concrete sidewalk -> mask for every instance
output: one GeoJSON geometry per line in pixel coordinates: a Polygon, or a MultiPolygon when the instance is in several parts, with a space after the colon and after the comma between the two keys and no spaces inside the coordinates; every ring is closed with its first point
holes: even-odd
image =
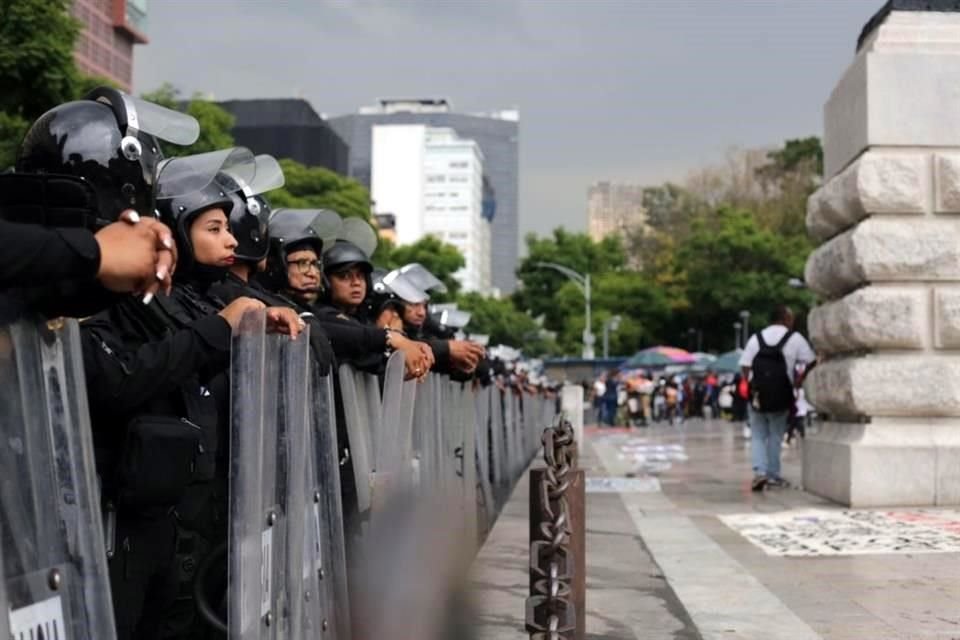
{"type": "MultiPolygon", "coordinates": [[[[700,638],[678,600],[640,539],[621,498],[615,493],[588,495],[586,537],[587,559],[587,636],[593,640],[626,640],[635,638],[693,640],[700,638]]],[[[513,493],[475,562],[472,575],[472,589],[477,620],[474,630],[478,640],[516,640],[527,637],[524,627],[524,608],[529,586],[529,474],[525,474],[513,493]]],[[[581,451],[580,465],[589,477],[607,475],[590,446],[581,451]]],[[[542,460],[537,459],[532,466],[542,466],[542,460]]]]}
{"type": "MultiPolygon", "coordinates": [[[[795,488],[750,492],[749,443],[740,436],[739,424],[693,421],[679,426],[629,430],[588,428],[581,461],[596,491],[587,494],[587,638],[725,638],[802,640],[808,638],[887,638],[960,639],[960,511],[945,509],[900,509],[848,511],[795,488]]],[[[523,638],[523,603],[527,593],[527,484],[519,485],[473,567],[479,638],[523,638]]],[[[800,447],[788,447],[784,453],[784,477],[798,485],[800,447]]]]}

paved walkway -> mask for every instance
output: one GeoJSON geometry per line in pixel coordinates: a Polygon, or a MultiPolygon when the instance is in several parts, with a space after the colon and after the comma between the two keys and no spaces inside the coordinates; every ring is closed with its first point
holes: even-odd
{"type": "MultiPolygon", "coordinates": [[[[581,464],[591,478],[591,488],[613,492],[587,493],[588,639],[728,638],[802,640],[808,638],[854,639],[871,638],[960,639],[960,512],[948,510],[879,510],[850,512],[795,488],[752,493],[749,489],[749,444],[731,423],[692,421],[680,426],[643,429],[588,429],[581,464]]],[[[481,553],[474,571],[479,639],[522,639],[522,619],[527,577],[527,486],[522,484],[515,493],[481,553]]],[[[790,447],[784,453],[784,476],[798,486],[800,447],[790,447]]]]}

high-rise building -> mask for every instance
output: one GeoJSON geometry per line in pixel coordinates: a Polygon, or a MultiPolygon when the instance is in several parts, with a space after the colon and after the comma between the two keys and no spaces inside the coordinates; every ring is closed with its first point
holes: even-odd
{"type": "Polygon", "coordinates": [[[231,132],[236,144],[248,147],[259,153],[267,153],[279,158],[289,158],[307,166],[320,166],[344,175],[348,173],[348,146],[306,100],[295,98],[249,99],[223,101],[218,104],[236,118],[231,132]]]}
{"type": "Polygon", "coordinates": [[[491,292],[490,219],[484,215],[483,186],[483,153],[475,141],[459,137],[452,129],[416,125],[375,125],[372,132],[371,175],[371,195],[376,216],[391,214],[394,220],[394,231],[397,244],[412,244],[428,234],[456,247],[465,258],[466,266],[454,274],[466,291],[491,292]]]}
{"type": "Polygon", "coordinates": [[[147,0],[73,0],[70,13],[84,25],[74,48],[74,58],[79,70],[86,74],[104,77],[114,82],[124,90],[129,92],[132,86],[134,45],[147,43],[147,0]]]}
{"type": "Polygon", "coordinates": [[[504,293],[511,293],[516,287],[516,272],[519,249],[519,220],[518,201],[519,159],[518,155],[519,113],[513,110],[482,114],[455,113],[446,99],[415,99],[411,100],[382,100],[376,106],[360,108],[359,113],[332,118],[328,121],[350,148],[350,176],[371,187],[372,160],[372,130],[375,125],[402,124],[419,124],[431,127],[451,128],[462,138],[475,141],[482,152],[485,182],[484,195],[484,208],[492,218],[490,253],[493,287],[504,293]]]}
{"type": "Polygon", "coordinates": [[[609,235],[620,234],[644,225],[647,219],[647,212],[643,204],[643,187],[638,185],[610,183],[606,181],[593,183],[589,188],[587,196],[588,227],[591,238],[598,241],[609,235]]]}

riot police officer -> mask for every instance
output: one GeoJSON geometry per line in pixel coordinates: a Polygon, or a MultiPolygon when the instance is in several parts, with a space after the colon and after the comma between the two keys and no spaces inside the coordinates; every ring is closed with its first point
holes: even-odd
{"type": "Polygon", "coordinates": [[[112,293],[139,293],[148,300],[159,290],[169,291],[177,253],[169,229],[154,219],[153,188],[157,164],[162,157],[157,137],[180,145],[195,142],[200,125],[190,116],[147,103],[110,88],[98,88],[80,100],[56,106],[32,123],[18,151],[15,171],[0,176],[0,232],[6,247],[0,258],[0,313],[9,320],[28,308],[50,315],[82,315],[92,313],[113,301],[112,293]]]}
{"type": "MultiPolygon", "coordinates": [[[[170,160],[162,167],[158,180],[158,207],[162,221],[173,230],[180,258],[171,295],[158,297],[149,305],[128,299],[83,323],[84,353],[98,473],[101,478],[108,525],[106,532],[118,639],[181,637],[195,625],[188,607],[178,607],[177,601],[192,597],[192,573],[213,547],[226,542],[226,510],[229,383],[227,379],[232,331],[247,311],[266,308],[262,302],[243,296],[226,305],[208,293],[211,285],[223,279],[233,261],[237,242],[230,232],[227,216],[234,203],[213,177],[224,165],[253,161],[248,149],[235,149],[170,160]]],[[[266,315],[274,329],[297,335],[301,322],[291,310],[271,308],[266,315]]]]}

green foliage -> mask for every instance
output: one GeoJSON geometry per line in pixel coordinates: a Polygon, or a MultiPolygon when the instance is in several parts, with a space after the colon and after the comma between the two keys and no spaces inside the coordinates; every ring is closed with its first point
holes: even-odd
{"type": "Polygon", "coordinates": [[[390,269],[413,263],[420,263],[446,285],[448,290],[446,294],[431,294],[434,301],[453,299],[460,290],[460,283],[453,277],[454,273],[465,266],[465,260],[463,256],[455,246],[444,242],[432,235],[427,235],[412,244],[393,247],[380,258],[378,264],[390,269]]]}
{"type": "Polygon", "coordinates": [[[357,217],[370,221],[370,196],[368,190],[358,182],[321,167],[308,167],[289,159],[281,159],[280,163],[285,175],[285,184],[283,188],[271,191],[267,195],[272,207],[315,208],[332,209],[344,217],[357,217]]]}
{"type": "Polygon", "coordinates": [[[691,329],[702,332],[704,348],[717,351],[732,349],[732,326],[743,309],[751,312],[753,330],[767,322],[774,305],[784,303],[794,308],[800,330],[813,300],[808,292],[788,287],[789,279],[803,275],[804,265],[812,247],[805,230],[806,200],[821,182],[822,150],[817,137],[786,141],[783,147],[767,154],[768,163],[754,170],[746,158],[736,158],[727,169],[708,168],[686,187],[670,183],[644,189],[643,199],[648,215],[647,224],[627,232],[623,245],[609,238],[598,244],[586,236],[557,230],[550,238],[527,238],[528,256],[517,271],[524,285],[512,298],[517,309],[544,318],[544,326],[557,332],[558,349],[569,356],[581,352],[585,300],[579,287],[557,272],[535,267],[536,262],[556,262],[592,276],[592,328],[599,354],[604,322],[613,315],[621,316],[620,328],[610,334],[611,354],[628,355],[644,347],[662,343],[687,346],[691,329]]]}
{"type": "MultiPolygon", "coordinates": [[[[787,283],[790,278],[802,273],[809,246],[798,237],[784,236],[762,228],[750,211],[722,207],[715,215],[695,221],[690,236],[677,253],[676,267],[684,269],[687,284],[686,295],[690,304],[686,324],[675,328],[685,331],[688,326],[703,329],[705,344],[720,346],[726,341],[741,310],[749,310],[759,325],[769,319],[769,313],[778,302],[791,305],[799,318],[805,317],[810,305],[809,295],[804,291],[788,288],[787,283]]],[[[672,337],[677,340],[679,335],[675,332],[672,337]]]]}
{"type": "MultiPolygon", "coordinates": [[[[568,310],[560,307],[555,298],[557,293],[570,279],[553,269],[536,266],[542,262],[556,263],[569,268],[581,274],[590,273],[594,276],[610,271],[624,269],[626,258],[620,239],[614,236],[609,237],[598,243],[583,233],[572,233],[558,227],[553,233],[553,237],[539,238],[531,234],[526,237],[528,253],[516,273],[524,285],[514,293],[514,302],[518,308],[528,311],[534,317],[544,316],[544,326],[549,330],[562,332],[569,319],[568,310]]],[[[582,315],[582,301],[580,307],[582,315]]]]}
{"type": "Polygon", "coordinates": [[[81,25],[68,14],[69,0],[0,0],[0,111],[32,120],[59,103],[76,98],[78,73],[73,60],[73,47],[81,25]]]}
{"type": "Polygon", "coordinates": [[[24,118],[16,114],[12,114],[0,111],[0,171],[4,171],[15,163],[17,151],[21,140],[25,134],[30,123],[24,118]]]}
{"type": "Polygon", "coordinates": [[[472,316],[468,328],[471,333],[489,335],[491,345],[504,344],[523,350],[525,354],[533,356],[554,354],[558,352],[555,344],[548,338],[535,320],[528,315],[516,309],[511,300],[486,297],[474,292],[459,295],[457,300],[458,308],[471,312],[472,316]]]}

